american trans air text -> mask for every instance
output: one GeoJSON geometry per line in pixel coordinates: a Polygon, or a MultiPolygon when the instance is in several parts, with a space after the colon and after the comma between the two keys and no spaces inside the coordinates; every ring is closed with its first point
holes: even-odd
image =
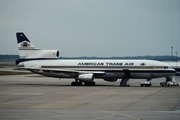
{"type": "Polygon", "coordinates": [[[125,63],[119,62],[121,63],[115,62],[80,62],[79,61],[78,66],[134,66],[134,63],[130,62],[132,63],[125,63]]]}

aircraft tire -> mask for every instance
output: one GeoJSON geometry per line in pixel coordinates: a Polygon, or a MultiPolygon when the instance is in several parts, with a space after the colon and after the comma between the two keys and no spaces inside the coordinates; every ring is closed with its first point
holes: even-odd
{"type": "Polygon", "coordinates": [[[74,86],[82,86],[82,82],[72,82],[71,85],[74,86]]]}
{"type": "Polygon", "coordinates": [[[85,82],[85,86],[94,86],[95,84],[95,82],[85,82]]]}

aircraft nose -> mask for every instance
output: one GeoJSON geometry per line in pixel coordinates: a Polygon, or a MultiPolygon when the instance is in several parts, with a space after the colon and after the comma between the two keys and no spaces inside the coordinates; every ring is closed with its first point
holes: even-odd
{"type": "Polygon", "coordinates": [[[17,67],[24,67],[24,62],[22,62],[18,64],[17,67]]]}

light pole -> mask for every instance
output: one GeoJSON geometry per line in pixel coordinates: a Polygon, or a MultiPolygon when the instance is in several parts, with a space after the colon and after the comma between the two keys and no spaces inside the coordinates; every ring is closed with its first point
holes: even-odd
{"type": "Polygon", "coordinates": [[[175,54],[176,52],[176,69],[177,67],[177,53],[178,55],[177,48],[175,54]]]}
{"type": "Polygon", "coordinates": [[[171,61],[173,61],[173,45],[171,48],[171,61]]]}

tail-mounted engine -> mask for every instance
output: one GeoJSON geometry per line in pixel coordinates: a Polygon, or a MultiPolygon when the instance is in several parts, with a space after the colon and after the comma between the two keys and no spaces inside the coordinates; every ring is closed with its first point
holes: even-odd
{"type": "Polygon", "coordinates": [[[16,60],[16,64],[20,64],[18,63],[31,60],[42,60],[53,59],[57,59],[59,56],[59,51],[57,50],[44,50],[36,49],[34,50],[19,50],[20,54],[21,54],[20,59],[16,60]]]}
{"type": "Polygon", "coordinates": [[[36,50],[32,51],[28,51],[30,52],[26,58],[58,58],[59,56],[59,51],[57,50],[36,50]]]}

